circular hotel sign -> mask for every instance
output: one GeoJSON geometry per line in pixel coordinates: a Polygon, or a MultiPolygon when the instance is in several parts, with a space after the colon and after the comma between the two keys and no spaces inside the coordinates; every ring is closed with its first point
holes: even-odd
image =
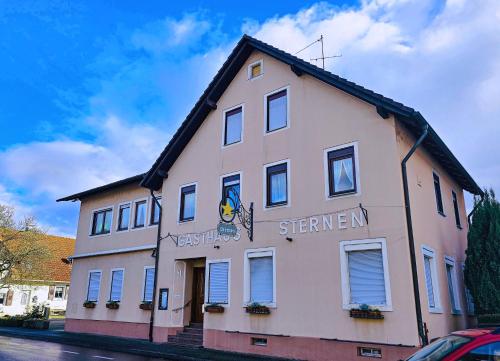
{"type": "Polygon", "coordinates": [[[221,221],[225,223],[232,223],[235,217],[237,212],[236,207],[236,202],[232,198],[228,196],[220,202],[219,207],[219,213],[221,221]]]}

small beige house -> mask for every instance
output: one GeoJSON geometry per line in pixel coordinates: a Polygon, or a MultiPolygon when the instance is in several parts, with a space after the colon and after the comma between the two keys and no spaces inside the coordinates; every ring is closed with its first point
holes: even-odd
{"type": "Polygon", "coordinates": [[[473,305],[467,302],[462,273],[466,244],[467,222],[463,193],[481,194],[481,190],[420,113],[250,37],[244,35],[150,170],[143,174],[60,199],[82,201],[67,313],[66,331],[99,333],[242,352],[312,360],[362,360],[369,356],[393,361],[409,354],[422,344],[468,325],[473,305]]]}

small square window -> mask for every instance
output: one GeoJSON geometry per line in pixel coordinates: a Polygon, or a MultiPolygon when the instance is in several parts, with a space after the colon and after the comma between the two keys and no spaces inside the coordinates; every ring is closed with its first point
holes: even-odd
{"type": "Polygon", "coordinates": [[[64,297],[64,286],[59,286],[55,287],[54,299],[62,300],[64,297]]]}
{"type": "Polygon", "coordinates": [[[248,70],[248,77],[249,79],[253,79],[258,77],[263,74],[263,63],[261,59],[260,61],[258,61],[249,65],[248,70]]]}
{"type": "Polygon", "coordinates": [[[237,143],[241,141],[242,137],[243,107],[238,107],[238,108],[225,112],[224,129],[224,145],[229,145],[237,143]]]}
{"type": "Polygon", "coordinates": [[[280,205],[284,205],[288,203],[288,186],[287,163],[284,163],[276,165],[266,167],[266,206],[271,207],[280,205]]]}
{"type": "Polygon", "coordinates": [[[267,96],[266,101],[267,106],[267,110],[266,131],[270,132],[287,127],[288,119],[288,104],[287,89],[282,90],[267,96]]]}
{"type": "Polygon", "coordinates": [[[196,185],[192,185],[188,186],[181,187],[180,202],[180,212],[179,221],[182,222],[190,221],[194,220],[195,216],[196,198],[196,185]]]}
{"type": "Polygon", "coordinates": [[[329,193],[330,197],[349,193],[355,193],[357,189],[356,178],[356,168],[355,161],[354,146],[350,146],[345,148],[330,151],[327,155],[328,161],[328,171],[329,193]]]}

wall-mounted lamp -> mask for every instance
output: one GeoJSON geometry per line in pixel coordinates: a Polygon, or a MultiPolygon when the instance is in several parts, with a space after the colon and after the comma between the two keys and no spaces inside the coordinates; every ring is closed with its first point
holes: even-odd
{"type": "Polygon", "coordinates": [[[290,242],[294,241],[292,240],[294,239],[290,237],[286,237],[286,240],[290,242]]]}

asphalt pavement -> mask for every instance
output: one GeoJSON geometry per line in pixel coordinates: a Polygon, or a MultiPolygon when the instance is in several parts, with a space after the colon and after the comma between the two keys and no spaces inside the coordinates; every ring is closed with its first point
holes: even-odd
{"type": "Polygon", "coordinates": [[[113,360],[120,361],[164,361],[167,359],[159,358],[153,358],[128,354],[94,349],[33,340],[0,336],[0,360],[3,361],[94,361],[109,361],[113,360]]]}

